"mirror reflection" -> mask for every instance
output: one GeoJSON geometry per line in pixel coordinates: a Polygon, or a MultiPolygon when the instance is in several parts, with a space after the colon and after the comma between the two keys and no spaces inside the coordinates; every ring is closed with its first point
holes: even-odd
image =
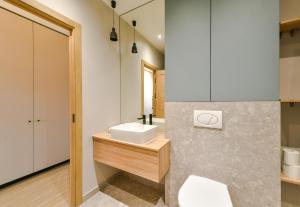
{"type": "Polygon", "coordinates": [[[143,116],[146,120],[147,124],[150,124],[150,117],[156,125],[164,123],[164,84],[165,80],[164,61],[164,53],[165,43],[164,38],[165,34],[164,9],[164,0],[154,0],[128,12],[120,16],[120,30],[121,76],[121,120],[123,123],[137,121],[135,120],[140,119],[142,123],[143,116]]]}

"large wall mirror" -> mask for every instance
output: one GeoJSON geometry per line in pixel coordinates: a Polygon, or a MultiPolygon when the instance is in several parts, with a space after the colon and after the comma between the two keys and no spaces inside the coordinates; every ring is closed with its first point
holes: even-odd
{"type": "Polygon", "coordinates": [[[121,120],[123,123],[137,121],[137,119],[143,115],[146,115],[148,121],[151,113],[153,117],[153,123],[164,123],[164,85],[165,79],[164,54],[165,44],[164,39],[165,33],[164,0],[153,0],[120,16],[120,39],[121,73],[121,120]]]}

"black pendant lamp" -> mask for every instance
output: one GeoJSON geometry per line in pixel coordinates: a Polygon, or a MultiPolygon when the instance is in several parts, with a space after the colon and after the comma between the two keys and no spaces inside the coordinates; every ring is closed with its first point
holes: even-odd
{"type": "Polygon", "coordinates": [[[135,41],[135,32],[136,22],[134,19],[132,22],[134,29],[134,41],[132,47],[132,53],[138,53],[137,47],[135,41]]]}
{"type": "Polygon", "coordinates": [[[114,10],[116,7],[116,1],[114,0],[111,1],[111,6],[113,9],[113,25],[112,30],[110,34],[110,40],[113,41],[118,41],[118,37],[114,26],[114,10]]]}

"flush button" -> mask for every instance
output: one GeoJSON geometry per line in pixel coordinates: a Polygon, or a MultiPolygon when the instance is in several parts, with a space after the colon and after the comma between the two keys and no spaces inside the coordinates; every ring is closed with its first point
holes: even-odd
{"type": "Polygon", "coordinates": [[[209,128],[222,129],[222,111],[216,111],[198,110],[194,110],[194,126],[199,127],[209,128]]]}

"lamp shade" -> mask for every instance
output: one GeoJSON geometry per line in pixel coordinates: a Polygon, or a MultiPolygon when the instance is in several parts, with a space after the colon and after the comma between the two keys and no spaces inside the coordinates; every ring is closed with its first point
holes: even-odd
{"type": "Polygon", "coordinates": [[[111,33],[110,34],[110,40],[113,41],[118,41],[118,37],[115,29],[113,26],[111,33]]]}
{"type": "Polygon", "coordinates": [[[132,46],[132,53],[138,53],[137,47],[135,41],[132,46]]]}

